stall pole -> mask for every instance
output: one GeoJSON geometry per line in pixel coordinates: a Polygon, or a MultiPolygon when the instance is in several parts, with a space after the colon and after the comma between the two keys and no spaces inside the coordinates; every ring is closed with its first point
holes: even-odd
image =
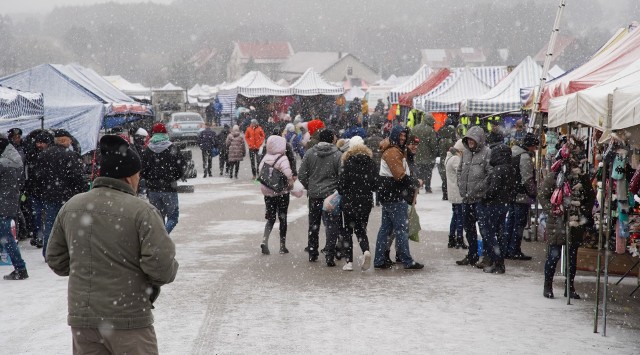
{"type": "Polygon", "coordinates": [[[571,304],[570,298],[571,300],[570,287],[570,270],[571,266],[570,265],[571,261],[570,256],[570,235],[571,237],[570,228],[569,214],[568,209],[565,212],[565,234],[566,232],[565,242],[565,293],[567,300],[567,305],[571,304]]]}
{"type": "MultiPolygon", "coordinates": [[[[608,279],[610,255],[609,244],[611,238],[612,218],[612,199],[609,197],[607,207],[607,237],[605,243],[605,262],[604,275],[603,298],[603,331],[602,335],[606,337],[607,306],[608,288],[608,279]]],[[[608,189],[612,195],[613,187],[613,180],[609,175],[609,180],[608,189]]]]}
{"type": "Polygon", "coordinates": [[[594,315],[594,333],[598,333],[599,297],[600,299],[600,282],[602,266],[601,263],[601,259],[603,236],[604,217],[605,205],[605,196],[608,194],[605,188],[607,181],[608,164],[606,159],[603,159],[603,167],[601,173],[601,181],[599,189],[601,197],[599,203],[600,203],[599,222],[598,245],[596,272],[596,279],[597,277],[596,287],[594,315]]]}

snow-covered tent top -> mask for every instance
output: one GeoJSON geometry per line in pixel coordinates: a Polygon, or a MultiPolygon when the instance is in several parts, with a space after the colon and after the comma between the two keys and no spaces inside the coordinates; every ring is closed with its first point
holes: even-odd
{"type": "Polygon", "coordinates": [[[353,101],[354,98],[358,98],[360,99],[364,98],[364,97],[366,93],[361,88],[357,86],[354,86],[345,92],[345,100],[348,101],[353,101]]]}
{"type": "Polygon", "coordinates": [[[109,82],[121,91],[126,94],[134,98],[141,100],[150,100],[151,92],[151,88],[145,86],[139,83],[132,83],[125,79],[119,75],[115,75],[111,76],[103,76],[103,78],[109,82]]]}
{"type": "Polygon", "coordinates": [[[567,95],[551,99],[549,105],[549,112],[548,123],[549,127],[556,127],[573,121],[597,128],[604,129],[608,106],[608,96],[614,93],[614,107],[618,108],[617,116],[613,116],[611,128],[616,129],[626,128],[632,126],[634,121],[619,112],[629,111],[629,100],[623,98],[623,93],[633,91],[629,89],[640,85],[640,58],[617,74],[605,81],[588,89],[567,95]],[[617,103],[615,94],[620,89],[617,103]]]}
{"type": "Polygon", "coordinates": [[[196,104],[201,107],[206,107],[216,96],[218,92],[218,86],[201,85],[197,84],[187,91],[188,99],[189,104],[196,104]]]}
{"type": "Polygon", "coordinates": [[[309,67],[301,77],[291,84],[289,88],[292,94],[303,96],[328,95],[340,95],[344,93],[344,88],[341,86],[336,86],[331,84],[322,78],[322,76],[311,68],[309,67]]]}
{"type": "Polygon", "coordinates": [[[151,90],[158,91],[164,90],[167,91],[175,91],[184,90],[184,88],[175,85],[169,82],[162,87],[160,88],[155,88],[151,90]]]}
{"type": "Polygon", "coordinates": [[[260,71],[251,71],[239,79],[227,85],[222,85],[219,89],[219,93],[241,95],[247,97],[276,96],[286,96],[291,94],[289,89],[278,85],[260,71]]]}
{"type": "Polygon", "coordinates": [[[520,94],[520,89],[526,87],[532,87],[537,84],[542,74],[542,69],[529,55],[506,77],[488,92],[485,94],[462,102],[461,107],[461,112],[468,113],[495,113],[519,110],[522,106],[520,94]]]}
{"type": "Polygon", "coordinates": [[[390,91],[389,95],[390,99],[390,103],[394,104],[399,102],[400,95],[405,94],[412,91],[427,79],[432,72],[432,70],[428,65],[424,65],[414,73],[411,77],[390,91]]]}
{"type": "Polygon", "coordinates": [[[413,90],[405,94],[402,94],[399,98],[399,104],[406,106],[412,106],[414,98],[428,93],[446,79],[451,73],[449,69],[444,68],[434,72],[422,83],[413,90]]]}
{"type": "MultiPolygon", "coordinates": [[[[44,102],[43,95],[40,93],[25,92],[1,86],[0,87],[0,124],[5,123],[2,121],[29,119],[41,119],[44,115],[44,102]]],[[[2,129],[1,132],[6,130],[2,129]]]]}
{"type": "Polygon", "coordinates": [[[464,100],[482,95],[489,91],[490,87],[476,76],[469,67],[460,71],[456,71],[430,92],[427,94],[414,99],[414,106],[426,112],[460,112],[460,102],[464,100]]]}
{"type": "Polygon", "coordinates": [[[640,57],[640,32],[637,28],[637,23],[616,33],[589,61],[551,82],[545,86],[542,92],[540,110],[545,112],[549,110],[549,102],[551,98],[567,95],[587,88],[603,82],[623,70],[640,57]]]}
{"type": "MultiPolygon", "coordinates": [[[[99,132],[108,107],[99,97],[59,70],[59,66],[54,66],[50,64],[44,64],[0,79],[0,84],[24,91],[41,92],[44,96],[44,122],[45,128],[65,128],[78,139],[83,152],[95,149],[99,132]]],[[[40,120],[26,120],[20,122],[19,126],[25,134],[40,127],[40,120]]]]}

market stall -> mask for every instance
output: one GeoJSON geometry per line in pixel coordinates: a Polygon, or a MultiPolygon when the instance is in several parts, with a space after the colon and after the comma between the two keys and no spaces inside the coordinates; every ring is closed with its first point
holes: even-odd
{"type": "Polygon", "coordinates": [[[24,127],[25,125],[34,126],[31,130],[42,127],[44,120],[44,101],[42,93],[22,92],[24,91],[16,90],[6,87],[0,86],[0,132],[5,132],[10,129],[17,126],[24,127]]]}

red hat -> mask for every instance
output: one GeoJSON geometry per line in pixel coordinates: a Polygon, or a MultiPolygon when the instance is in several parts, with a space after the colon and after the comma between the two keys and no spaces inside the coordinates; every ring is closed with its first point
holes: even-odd
{"type": "Polygon", "coordinates": [[[165,124],[159,122],[159,123],[154,124],[154,125],[152,128],[152,134],[159,133],[167,133],[167,130],[165,124]]]}
{"type": "Polygon", "coordinates": [[[318,119],[315,119],[308,122],[307,127],[310,135],[312,135],[318,130],[322,128],[324,128],[324,122],[318,119]]]}

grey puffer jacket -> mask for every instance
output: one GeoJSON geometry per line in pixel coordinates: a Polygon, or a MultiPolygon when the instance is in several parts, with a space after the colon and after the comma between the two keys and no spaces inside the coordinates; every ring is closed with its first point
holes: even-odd
{"type": "Polygon", "coordinates": [[[325,198],[337,190],[339,173],[341,165],[341,158],[342,154],[335,145],[324,142],[320,142],[307,151],[305,154],[298,172],[298,179],[307,190],[309,198],[325,198]]]}
{"type": "Polygon", "coordinates": [[[49,267],[59,276],[68,276],[68,324],[73,327],[117,329],[133,329],[147,327],[153,323],[150,298],[152,287],[158,287],[173,281],[179,266],[175,258],[175,246],[166,232],[162,218],[156,209],[147,202],[136,197],[130,185],[118,179],[100,177],[95,180],[92,191],[74,196],[62,208],[56,218],[46,253],[49,267]]]}
{"type": "Polygon", "coordinates": [[[0,216],[5,217],[15,217],[18,215],[20,190],[23,182],[22,177],[23,165],[21,157],[17,150],[11,144],[7,144],[3,151],[0,154],[0,216]]]}
{"type": "Polygon", "coordinates": [[[536,194],[536,184],[534,176],[534,165],[530,154],[523,148],[515,144],[511,149],[512,151],[512,157],[520,157],[519,167],[521,179],[521,186],[516,186],[517,193],[515,201],[516,203],[527,204],[533,204],[533,198],[536,194]]]}
{"type": "Polygon", "coordinates": [[[458,183],[460,194],[463,199],[463,203],[471,204],[479,202],[483,199],[487,188],[486,183],[486,177],[491,169],[490,162],[490,156],[491,150],[486,146],[485,142],[486,138],[483,129],[478,126],[475,126],[470,128],[463,139],[463,143],[465,147],[461,161],[457,171],[458,183]],[[478,144],[473,150],[469,150],[468,139],[472,139],[478,144]]]}

